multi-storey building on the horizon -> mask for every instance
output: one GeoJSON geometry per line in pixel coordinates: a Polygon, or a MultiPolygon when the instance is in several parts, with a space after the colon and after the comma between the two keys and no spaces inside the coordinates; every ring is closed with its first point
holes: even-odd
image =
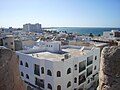
{"type": "Polygon", "coordinates": [[[103,32],[103,37],[107,39],[114,40],[120,40],[120,31],[118,30],[110,30],[112,31],[107,31],[103,32]]]}
{"type": "Polygon", "coordinates": [[[23,31],[29,32],[33,32],[40,33],[42,32],[41,24],[37,23],[36,24],[32,24],[28,23],[29,24],[24,24],[23,27],[23,31]]]}
{"type": "Polygon", "coordinates": [[[55,42],[50,42],[40,43],[39,46],[40,48],[37,47],[33,49],[25,50],[17,52],[17,54],[19,57],[19,67],[22,79],[23,80],[26,82],[29,87],[38,89],[39,90],[89,90],[89,88],[97,86],[98,80],[99,63],[100,55],[100,49],[96,47],[73,46],[71,45],[63,46],[62,47],[60,42],[54,41],[55,42]]]}

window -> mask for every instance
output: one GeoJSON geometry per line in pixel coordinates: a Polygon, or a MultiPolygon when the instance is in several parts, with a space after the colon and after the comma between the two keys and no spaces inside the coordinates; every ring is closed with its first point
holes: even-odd
{"type": "Polygon", "coordinates": [[[5,41],[5,45],[8,45],[7,41],[6,43],[5,41]]]}
{"type": "Polygon", "coordinates": [[[25,67],[29,67],[27,61],[25,64],[25,67]]]}
{"type": "Polygon", "coordinates": [[[74,83],[77,83],[77,78],[75,76],[74,81],[74,83]]]}
{"type": "Polygon", "coordinates": [[[26,73],[26,78],[29,79],[29,75],[27,74],[26,73]]]}
{"type": "Polygon", "coordinates": [[[85,70],[86,68],[86,60],[85,60],[79,63],[79,73],[85,70]]]}
{"type": "Polygon", "coordinates": [[[96,66],[95,65],[94,70],[96,70],[96,66]]]}
{"type": "Polygon", "coordinates": [[[22,72],[21,71],[21,76],[25,77],[24,76],[24,73],[22,72]]]}
{"type": "Polygon", "coordinates": [[[44,80],[43,79],[35,78],[35,85],[36,85],[40,87],[44,88],[44,80]]]}
{"type": "Polygon", "coordinates": [[[74,65],[75,70],[77,70],[77,64],[74,65]]]}
{"type": "Polygon", "coordinates": [[[57,90],[61,90],[61,86],[59,84],[57,87],[57,90]]]}
{"type": "Polygon", "coordinates": [[[49,70],[47,70],[47,75],[52,76],[52,72],[49,70]]]}
{"type": "Polygon", "coordinates": [[[92,74],[92,72],[93,66],[92,66],[88,68],[87,67],[87,71],[86,75],[87,77],[92,74]]]}
{"type": "Polygon", "coordinates": [[[41,67],[41,74],[44,74],[44,67],[41,67]]]}
{"type": "Polygon", "coordinates": [[[51,84],[48,83],[48,89],[52,90],[52,88],[51,84]]]}
{"type": "Polygon", "coordinates": [[[79,85],[84,82],[86,81],[85,74],[84,72],[83,74],[79,75],[79,85]]]}
{"type": "Polygon", "coordinates": [[[87,66],[93,63],[93,55],[88,57],[87,58],[87,66]]]}
{"type": "Polygon", "coordinates": [[[13,42],[11,42],[11,45],[13,45],[13,42]]]}
{"type": "Polygon", "coordinates": [[[67,84],[67,88],[71,86],[71,82],[69,81],[67,84]]]}
{"type": "Polygon", "coordinates": [[[97,56],[95,56],[95,60],[97,60],[97,56]]]}
{"type": "Polygon", "coordinates": [[[40,75],[39,65],[35,64],[34,65],[34,74],[38,75],[39,77],[40,75]]]}
{"type": "Polygon", "coordinates": [[[23,65],[23,63],[24,62],[20,61],[20,65],[23,65]]]}
{"type": "Polygon", "coordinates": [[[90,82],[90,78],[87,82],[88,85],[90,82]]]}
{"type": "Polygon", "coordinates": [[[57,77],[61,77],[61,72],[59,71],[57,71],[57,77]]]}
{"type": "Polygon", "coordinates": [[[69,68],[68,67],[67,74],[70,74],[71,72],[71,68],[69,68]]]}

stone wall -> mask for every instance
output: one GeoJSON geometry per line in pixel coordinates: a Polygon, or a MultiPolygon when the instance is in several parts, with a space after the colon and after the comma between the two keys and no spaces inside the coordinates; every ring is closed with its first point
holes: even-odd
{"type": "Polygon", "coordinates": [[[17,57],[15,53],[15,52],[12,51],[8,49],[2,48],[0,48],[0,90],[26,90],[26,88],[24,82],[21,80],[19,70],[19,68],[18,64],[19,66],[18,62],[17,57]]]}
{"type": "Polygon", "coordinates": [[[110,47],[106,47],[102,50],[101,57],[100,68],[99,81],[99,85],[98,90],[120,90],[120,47],[116,46],[112,46],[110,47]]]}

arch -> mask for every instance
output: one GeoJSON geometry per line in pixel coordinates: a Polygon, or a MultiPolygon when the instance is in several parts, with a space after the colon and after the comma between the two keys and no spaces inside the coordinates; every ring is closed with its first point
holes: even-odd
{"type": "Polygon", "coordinates": [[[29,67],[28,63],[26,61],[25,66],[25,67],[29,67]]]}
{"type": "Polygon", "coordinates": [[[52,86],[49,82],[48,85],[48,89],[52,90],[52,86]]]}
{"type": "Polygon", "coordinates": [[[61,77],[61,72],[59,71],[57,71],[57,77],[61,77]]]}
{"type": "Polygon", "coordinates": [[[57,87],[57,90],[61,90],[61,86],[59,84],[57,87]]]}
{"type": "Polygon", "coordinates": [[[44,67],[41,67],[41,74],[44,74],[44,67]]]}
{"type": "Polygon", "coordinates": [[[67,74],[70,74],[71,72],[71,68],[69,68],[68,67],[67,74]]]}
{"type": "Polygon", "coordinates": [[[47,75],[52,76],[52,72],[48,69],[47,71],[47,75]]]}
{"type": "Polygon", "coordinates": [[[70,80],[67,84],[67,88],[71,86],[71,82],[70,80]]]}
{"type": "Polygon", "coordinates": [[[29,79],[29,75],[27,74],[26,73],[26,78],[29,79]]]}

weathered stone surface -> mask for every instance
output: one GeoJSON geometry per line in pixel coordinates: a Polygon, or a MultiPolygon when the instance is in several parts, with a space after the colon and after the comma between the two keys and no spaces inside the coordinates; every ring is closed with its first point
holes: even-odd
{"type": "Polygon", "coordinates": [[[120,90],[120,47],[116,46],[112,46],[110,47],[105,47],[102,52],[101,57],[100,69],[99,80],[99,85],[98,90],[120,90]]]}
{"type": "Polygon", "coordinates": [[[24,82],[21,80],[19,70],[18,62],[17,57],[15,53],[15,52],[12,51],[8,49],[0,48],[0,90],[26,90],[24,82]]]}

